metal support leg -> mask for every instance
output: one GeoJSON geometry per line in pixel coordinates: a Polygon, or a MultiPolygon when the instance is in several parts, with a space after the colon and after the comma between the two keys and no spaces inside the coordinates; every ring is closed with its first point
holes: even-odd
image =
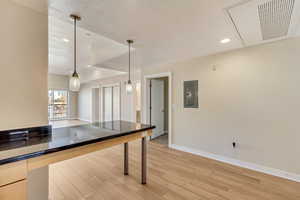
{"type": "Polygon", "coordinates": [[[128,156],[128,143],[124,143],[124,175],[128,175],[129,174],[128,170],[129,171],[128,165],[129,161],[128,156]]]}
{"type": "Polygon", "coordinates": [[[146,184],[147,174],[147,139],[148,138],[144,137],[142,139],[142,156],[141,154],[142,158],[142,184],[146,184]]]}

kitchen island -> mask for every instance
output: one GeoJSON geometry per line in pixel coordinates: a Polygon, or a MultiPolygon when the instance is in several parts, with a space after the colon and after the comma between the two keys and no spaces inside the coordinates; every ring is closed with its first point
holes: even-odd
{"type": "Polygon", "coordinates": [[[0,200],[17,199],[22,200],[27,198],[27,175],[30,171],[47,166],[54,163],[80,156],[117,145],[124,144],[124,175],[129,175],[128,162],[128,142],[141,139],[141,171],[141,183],[146,185],[147,169],[147,137],[152,135],[152,130],[156,127],[148,125],[123,121],[113,121],[109,122],[100,122],[77,126],[53,129],[49,126],[26,129],[11,130],[5,131],[0,131],[0,200]]]}

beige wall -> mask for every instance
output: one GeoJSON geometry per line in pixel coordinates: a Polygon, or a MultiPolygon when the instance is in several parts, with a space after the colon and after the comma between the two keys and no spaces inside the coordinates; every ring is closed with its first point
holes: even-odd
{"type": "Polygon", "coordinates": [[[300,83],[300,38],[297,38],[263,45],[200,58],[196,58],[182,62],[160,66],[145,68],[142,74],[147,75],[170,71],[173,75],[172,87],[173,115],[172,131],[173,139],[172,143],[183,146],[265,166],[300,174],[300,162],[298,158],[300,151],[299,145],[300,137],[299,131],[300,93],[299,87],[300,83]],[[183,109],[183,84],[184,80],[199,80],[199,109],[183,109]],[[238,145],[236,149],[232,149],[232,143],[235,139],[238,145]],[[215,64],[216,71],[212,70],[215,64]]]}
{"type": "MultiPolygon", "coordinates": [[[[47,14],[40,14],[28,8],[17,5],[9,0],[0,0],[0,20],[1,24],[0,37],[0,124],[0,130],[47,125],[48,123],[47,105],[48,101],[47,88],[48,58],[48,18],[47,14]]],[[[28,199],[32,200],[39,199],[45,199],[48,195],[48,167],[44,167],[39,173],[33,172],[28,175],[28,199]]]]}
{"type": "MultiPolygon", "coordinates": [[[[61,90],[69,90],[69,76],[52,74],[48,74],[48,89],[61,90]]],[[[78,119],[78,92],[75,92],[69,91],[69,118],[72,119],[78,119]]]]}
{"type": "Polygon", "coordinates": [[[8,0],[0,0],[0,20],[1,24],[0,51],[0,90],[1,94],[0,103],[0,130],[37,126],[48,124],[47,113],[47,81],[48,59],[48,34],[47,15],[44,15],[27,8],[19,6],[8,0]]]}

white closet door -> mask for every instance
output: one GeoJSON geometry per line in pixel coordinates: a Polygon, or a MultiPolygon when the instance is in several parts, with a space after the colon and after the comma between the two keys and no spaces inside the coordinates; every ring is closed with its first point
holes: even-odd
{"type": "Polygon", "coordinates": [[[112,121],[113,119],[113,102],[112,104],[113,97],[113,91],[112,87],[104,87],[103,90],[103,105],[104,121],[112,121]]]}
{"type": "Polygon", "coordinates": [[[114,86],[113,89],[113,120],[120,120],[120,87],[118,86],[114,86]]]}

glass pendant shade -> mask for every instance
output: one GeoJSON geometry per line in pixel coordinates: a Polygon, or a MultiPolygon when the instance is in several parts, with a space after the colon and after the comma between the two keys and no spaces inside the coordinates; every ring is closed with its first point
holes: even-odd
{"type": "Polygon", "coordinates": [[[126,85],[126,91],[127,93],[131,93],[133,89],[133,86],[130,80],[129,80],[126,85]]]}
{"type": "Polygon", "coordinates": [[[80,89],[80,81],[79,76],[75,71],[69,81],[69,89],[74,92],[78,92],[80,89]]]}

